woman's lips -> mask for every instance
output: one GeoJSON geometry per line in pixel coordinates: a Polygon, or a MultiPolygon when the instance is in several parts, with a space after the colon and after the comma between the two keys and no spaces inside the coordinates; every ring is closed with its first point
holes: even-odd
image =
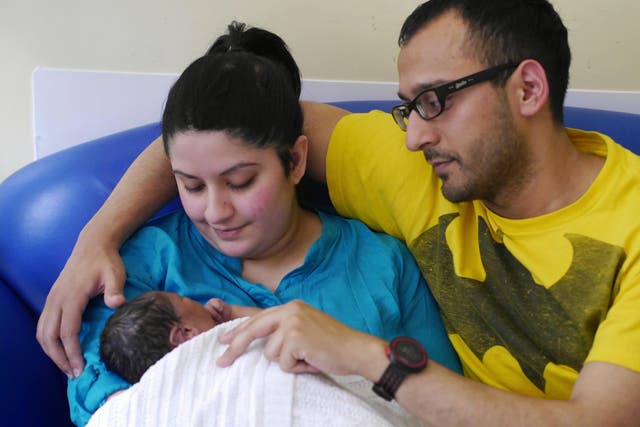
{"type": "Polygon", "coordinates": [[[239,227],[223,229],[214,229],[214,230],[216,234],[220,239],[227,240],[231,240],[238,237],[244,227],[245,226],[241,226],[239,227]]]}

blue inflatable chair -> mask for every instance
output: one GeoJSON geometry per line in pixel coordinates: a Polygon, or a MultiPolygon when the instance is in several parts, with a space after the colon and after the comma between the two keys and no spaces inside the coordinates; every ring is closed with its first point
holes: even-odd
{"type": "MultiPolygon", "coordinates": [[[[66,396],[66,378],[44,354],[35,339],[37,320],[51,286],[57,277],[72,249],[79,231],[102,204],[133,159],[153,140],[160,134],[159,124],[154,123],[81,144],[38,160],[21,169],[0,184],[0,325],[0,424],[7,426],[71,426],[66,396]]],[[[566,107],[565,112],[566,126],[606,133],[636,153],[640,153],[640,115],[588,109],[566,107]]],[[[376,109],[389,111],[396,101],[355,101],[335,104],[352,111],[361,112],[376,109]]],[[[179,202],[175,201],[163,209],[163,213],[180,208],[179,202]]]]}

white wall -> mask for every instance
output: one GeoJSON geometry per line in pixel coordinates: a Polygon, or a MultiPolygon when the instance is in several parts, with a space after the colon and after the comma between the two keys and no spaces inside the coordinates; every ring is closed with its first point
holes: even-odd
{"type": "MultiPolygon", "coordinates": [[[[107,1],[85,0],[0,0],[0,128],[3,132],[2,153],[0,157],[0,181],[33,159],[31,72],[38,67],[140,72],[178,73],[193,59],[204,52],[212,40],[223,31],[230,20],[235,19],[267,28],[280,34],[289,44],[306,78],[395,82],[396,37],[402,21],[419,2],[406,0],[332,0],[316,1],[294,0],[181,0],[113,0],[107,1]]],[[[571,85],[575,89],[639,91],[640,84],[636,78],[640,63],[640,29],[636,21],[640,15],[640,4],[635,0],[554,0],[569,29],[574,56],[571,85]]]]}

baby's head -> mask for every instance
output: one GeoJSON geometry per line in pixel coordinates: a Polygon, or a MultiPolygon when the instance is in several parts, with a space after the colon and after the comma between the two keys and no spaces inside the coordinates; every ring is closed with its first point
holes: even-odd
{"type": "Polygon", "coordinates": [[[100,355],[107,368],[116,373],[131,384],[136,383],[147,369],[178,345],[201,333],[213,328],[216,324],[211,315],[202,305],[195,301],[170,292],[152,291],[143,294],[121,306],[107,321],[100,337],[100,355]]]}

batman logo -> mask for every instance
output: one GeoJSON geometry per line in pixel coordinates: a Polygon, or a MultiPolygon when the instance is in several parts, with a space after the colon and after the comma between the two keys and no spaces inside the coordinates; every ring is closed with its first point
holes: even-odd
{"type": "MultiPolygon", "coordinates": [[[[484,219],[479,218],[478,230],[481,259],[486,275],[485,282],[456,276],[452,253],[446,242],[445,235],[447,228],[459,214],[449,214],[441,217],[438,225],[424,232],[410,247],[443,313],[444,321],[449,334],[458,334],[480,361],[488,350],[495,346],[502,346],[514,357],[529,380],[544,393],[545,389],[544,368],[549,363],[567,365],[579,372],[592,345],[596,330],[606,314],[617,291],[617,274],[625,256],[623,249],[591,238],[575,234],[565,234],[574,249],[571,267],[562,278],[548,288],[537,284],[528,270],[500,243],[493,239],[484,219]]],[[[552,252],[548,262],[553,262],[552,252]]]]}

